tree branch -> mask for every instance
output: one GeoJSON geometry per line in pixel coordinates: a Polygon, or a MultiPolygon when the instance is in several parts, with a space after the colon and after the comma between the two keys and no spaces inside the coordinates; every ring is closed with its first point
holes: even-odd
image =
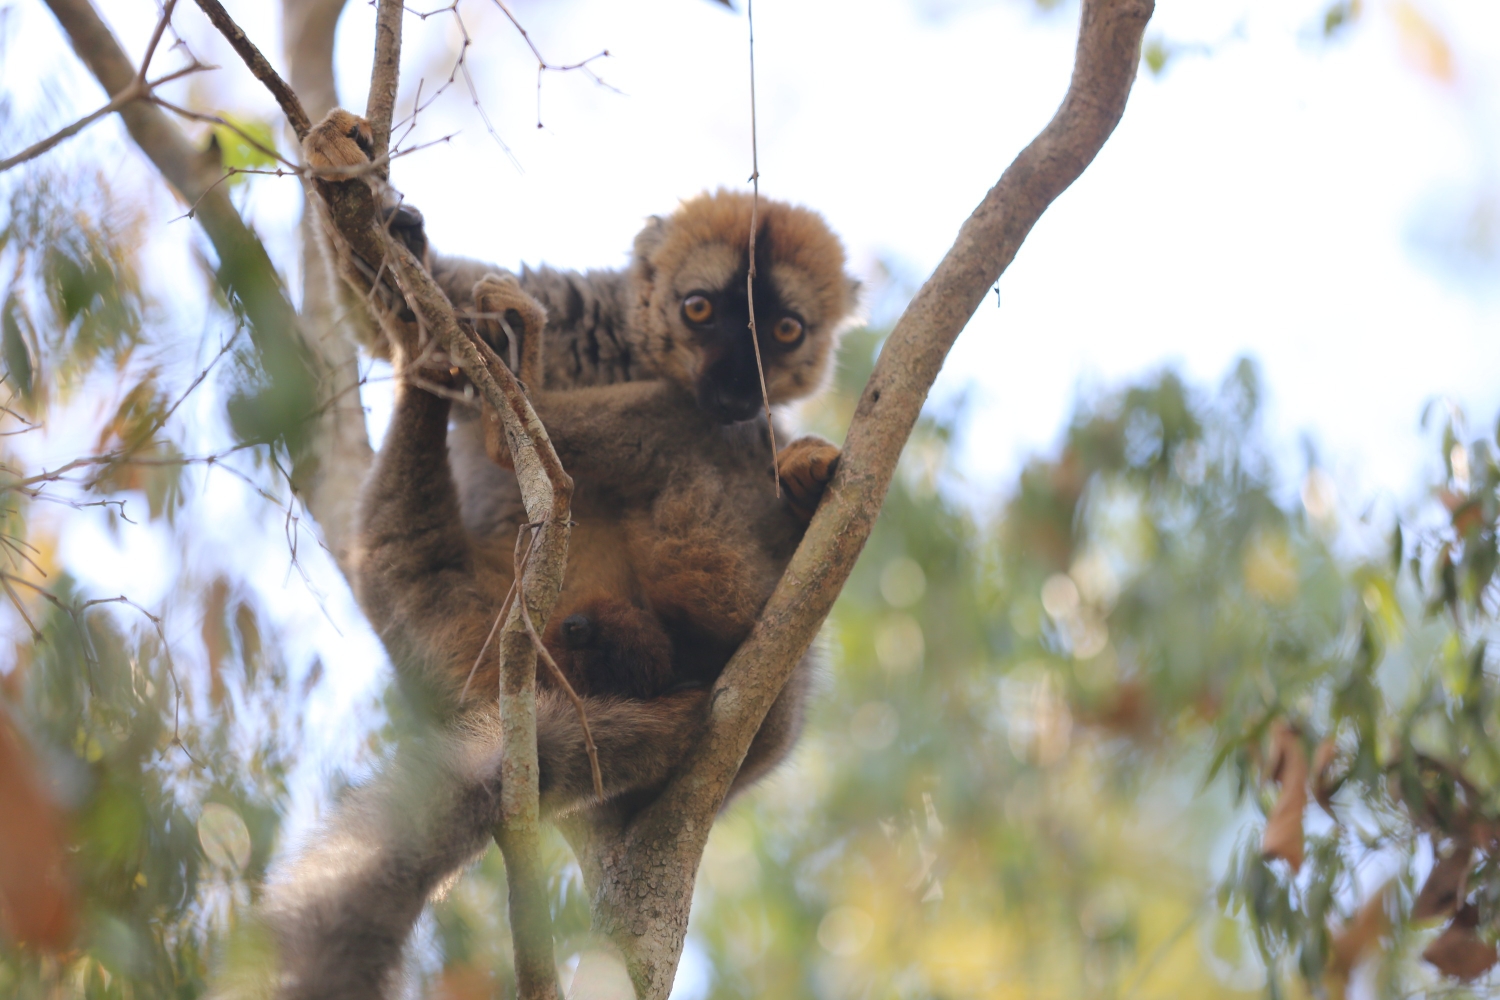
{"type": "Polygon", "coordinates": [[[248,38],[217,0],[195,0],[198,6],[240,56],[255,77],[265,85],[280,106],[299,141],[306,137],[312,124],[296,95],[259,50],[248,38]]]}
{"type": "Polygon", "coordinates": [[[380,0],[377,14],[375,51],[365,117],[369,122],[373,139],[372,160],[377,160],[388,153],[391,129],[398,87],[404,6],[402,0],[380,0]]]}
{"type": "Polygon", "coordinates": [[[1006,171],[962,227],[952,248],[907,308],[885,344],[853,418],[836,473],[799,549],[752,631],[715,684],[709,732],[663,795],[602,844],[596,831],[588,848],[598,866],[592,874],[595,925],[620,947],[640,998],[663,1000],[670,992],[685,933],[696,869],[713,819],[763,718],[826,617],[870,534],[903,448],[950,347],[1047,206],[1082,173],[1111,134],[1123,112],[1139,64],[1141,39],[1154,5],[1151,0],[1084,0],[1075,66],[1069,91],[1054,118],[1006,171]]]}
{"type": "MultiPolygon", "coordinates": [[[[448,299],[410,250],[377,221],[375,186],[384,183],[379,178],[342,180],[321,178],[314,183],[326,207],[333,250],[348,262],[353,254],[381,273],[391,273],[420,330],[433,337],[502,419],[528,519],[539,534],[527,559],[518,568],[518,598],[511,607],[500,638],[501,801],[502,821],[494,834],[506,860],[519,996],[526,1000],[556,1000],[558,994],[551,925],[539,844],[539,770],[537,761],[535,704],[536,654],[534,635],[543,630],[561,589],[570,529],[572,481],[565,473],[546,433],[515,377],[471,328],[459,322],[448,299]]],[[[384,325],[400,324],[379,295],[366,297],[372,309],[385,310],[384,325]]]]}

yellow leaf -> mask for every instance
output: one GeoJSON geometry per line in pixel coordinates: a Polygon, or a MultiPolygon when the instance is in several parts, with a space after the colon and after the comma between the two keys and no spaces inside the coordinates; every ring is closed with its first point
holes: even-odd
{"type": "Polygon", "coordinates": [[[1398,0],[1392,6],[1392,14],[1403,56],[1420,72],[1442,83],[1453,83],[1455,73],[1452,49],[1445,36],[1431,20],[1409,0],[1398,0]]]}

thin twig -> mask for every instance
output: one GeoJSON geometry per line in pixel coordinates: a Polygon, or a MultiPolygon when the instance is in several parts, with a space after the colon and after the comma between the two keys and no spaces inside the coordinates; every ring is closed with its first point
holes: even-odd
{"type": "Polygon", "coordinates": [[[755,314],[754,283],[756,272],[756,251],[758,220],[758,150],[753,23],[753,0],[747,0],[747,17],[749,40],[750,101],[752,136],[752,206],[748,247],[749,261],[747,273],[747,295],[749,326],[770,439],[775,496],[781,497],[781,487],[774,426],[765,379],[755,314]]]}
{"type": "Polygon", "coordinates": [[[117,111],[135,100],[154,97],[152,90],[157,86],[212,67],[196,62],[150,82],[141,82],[138,78],[102,107],[20,152],[0,162],[0,173],[45,153],[63,141],[80,132],[101,118],[117,111]]]}
{"type": "Polygon", "coordinates": [[[513,580],[505,595],[490,631],[480,649],[467,677],[459,699],[460,705],[467,701],[467,694],[473,679],[493,639],[506,618],[531,555],[536,537],[533,532],[532,540],[518,564],[514,566],[513,580]]]}
{"type": "Polygon", "coordinates": [[[543,75],[548,71],[563,72],[581,70],[597,85],[603,87],[623,96],[624,92],[603,80],[588,65],[596,60],[609,57],[610,53],[607,49],[576,63],[564,65],[555,65],[548,62],[523,26],[502,0],[492,0],[516,29],[538,62],[536,97],[537,128],[541,129],[543,125],[541,118],[541,96],[543,75]]]}
{"type": "Polygon", "coordinates": [[[186,119],[220,126],[232,132],[257,151],[284,165],[289,173],[300,172],[297,164],[286,159],[274,149],[266,146],[235,123],[220,116],[190,110],[167,101],[152,93],[149,99],[153,103],[186,119]]]}
{"type": "MultiPolygon", "coordinates": [[[[518,601],[520,618],[539,658],[545,663],[557,683],[573,704],[583,732],[586,752],[590,762],[591,774],[597,799],[602,803],[605,797],[602,781],[602,772],[584,703],[545,646],[532,621],[525,600],[518,601]]],[[[521,530],[531,529],[533,542],[527,546],[527,560],[542,525],[524,525],[521,530]]],[[[523,562],[516,570],[516,579],[521,581],[525,566],[523,562]]],[[[520,539],[518,535],[516,550],[520,549],[520,539]]]]}
{"type": "Polygon", "coordinates": [[[144,85],[147,72],[163,34],[170,22],[177,0],[167,0],[153,32],[150,38],[136,78],[139,84],[144,85]]]}

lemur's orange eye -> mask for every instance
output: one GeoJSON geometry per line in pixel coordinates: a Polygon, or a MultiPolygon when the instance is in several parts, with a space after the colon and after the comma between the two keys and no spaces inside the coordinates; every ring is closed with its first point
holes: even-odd
{"type": "Polygon", "coordinates": [[[705,296],[698,294],[693,294],[684,299],[682,305],[682,314],[689,323],[702,324],[709,322],[713,317],[714,309],[712,302],[705,296]]]}
{"type": "Polygon", "coordinates": [[[773,329],[773,335],[778,342],[787,345],[795,344],[802,338],[804,330],[803,323],[798,319],[792,316],[783,316],[776,324],[773,329]]]}

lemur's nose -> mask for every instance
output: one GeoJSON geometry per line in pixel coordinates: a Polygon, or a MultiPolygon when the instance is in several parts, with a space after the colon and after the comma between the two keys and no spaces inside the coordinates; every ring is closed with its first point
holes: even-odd
{"type": "Polygon", "coordinates": [[[592,621],[586,614],[575,614],[565,618],[561,625],[561,632],[564,645],[568,648],[573,650],[584,648],[593,639],[594,629],[592,621]]]}

